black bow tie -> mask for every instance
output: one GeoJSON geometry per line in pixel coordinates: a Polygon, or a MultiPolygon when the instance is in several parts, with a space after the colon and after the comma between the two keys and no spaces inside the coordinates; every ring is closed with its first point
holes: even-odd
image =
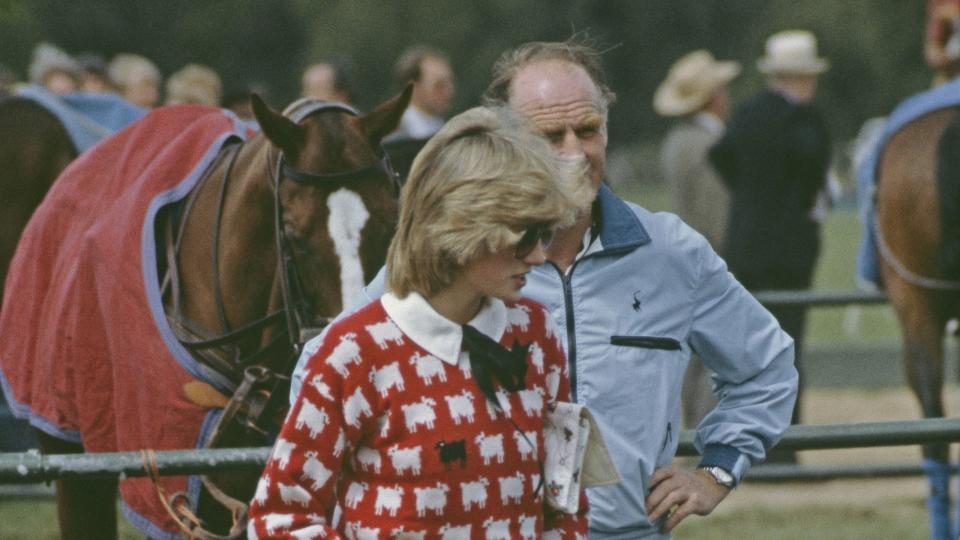
{"type": "Polygon", "coordinates": [[[497,380],[504,389],[511,392],[525,389],[525,379],[528,366],[526,359],[530,345],[520,345],[515,339],[512,346],[508,349],[471,326],[463,324],[463,346],[469,353],[471,368],[474,378],[484,395],[494,404],[498,404],[493,385],[493,379],[497,380]]]}

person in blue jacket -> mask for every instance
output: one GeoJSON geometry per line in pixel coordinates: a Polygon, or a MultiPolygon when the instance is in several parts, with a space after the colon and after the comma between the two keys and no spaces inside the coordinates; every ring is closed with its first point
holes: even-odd
{"type": "MultiPolygon", "coordinates": [[[[590,539],[670,538],[670,531],[689,514],[708,515],[757,463],[762,462],[789,425],[797,389],[792,340],[762,306],[736,281],[704,238],[671,213],[653,213],[618,198],[603,183],[606,152],[608,109],[615,96],[606,85],[599,53],[585,44],[570,42],[534,42],[506,52],[494,66],[494,77],[485,97],[489,104],[506,104],[526,118],[576,170],[582,170],[594,201],[572,226],[559,230],[547,253],[547,263],[531,272],[521,293],[545,305],[558,322],[568,358],[573,398],[593,411],[622,479],[618,485],[590,488],[590,539]],[[695,471],[672,465],[678,442],[681,388],[684,372],[694,351],[713,372],[718,404],[699,425],[694,443],[704,456],[695,471]]],[[[357,300],[357,308],[384,293],[383,270],[357,300]]],[[[318,340],[308,343],[294,376],[292,396],[299,391],[304,364],[318,340]]]]}

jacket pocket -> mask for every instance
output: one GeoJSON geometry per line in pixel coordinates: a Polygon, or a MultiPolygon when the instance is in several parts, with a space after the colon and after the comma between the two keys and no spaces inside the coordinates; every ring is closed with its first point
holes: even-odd
{"type": "Polygon", "coordinates": [[[648,349],[669,350],[673,351],[682,349],[678,340],[671,338],[647,336],[623,336],[615,335],[610,338],[611,345],[620,346],[644,348],[648,349]]]}

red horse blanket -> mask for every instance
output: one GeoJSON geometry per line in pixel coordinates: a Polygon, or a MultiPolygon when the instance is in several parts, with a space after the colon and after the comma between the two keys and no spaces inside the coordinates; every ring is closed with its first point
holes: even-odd
{"type": "MultiPolygon", "coordinates": [[[[183,398],[182,386],[197,377],[223,389],[222,383],[193,360],[177,342],[165,320],[158,287],[154,222],[158,209],[186,197],[228,138],[249,136],[249,129],[222,110],[195,105],[159,109],[88,151],[63,172],[26,227],[7,276],[0,322],[0,382],[15,414],[51,435],[83,444],[88,452],[194,448],[212,415],[183,398]]],[[[125,516],[152,538],[178,537],[175,523],[164,513],[149,479],[131,479],[120,482],[125,516]]],[[[168,493],[191,490],[196,496],[200,482],[183,477],[165,477],[161,483],[168,493]]]]}

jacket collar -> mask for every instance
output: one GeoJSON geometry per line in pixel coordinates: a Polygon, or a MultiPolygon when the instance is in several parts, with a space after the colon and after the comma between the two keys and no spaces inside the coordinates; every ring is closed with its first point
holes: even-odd
{"type": "MultiPolygon", "coordinates": [[[[389,317],[409,339],[434,356],[451,365],[457,365],[460,354],[463,336],[461,326],[439,314],[420,293],[412,292],[402,299],[387,291],[381,298],[383,307],[389,317]]],[[[499,342],[505,331],[507,322],[506,307],[501,300],[489,297],[478,314],[468,323],[482,333],[499,342]]]]}
{"type": "Polygon", "coordinates": [[[597,198],[599,205],[595,206],[595,211],[600,211],[600,239],[602,243],[604,253],[628,251],[651,242],[650,236],[632,209],[621,199],[614,194],[605,184],[601,183],[597,198]]]}

